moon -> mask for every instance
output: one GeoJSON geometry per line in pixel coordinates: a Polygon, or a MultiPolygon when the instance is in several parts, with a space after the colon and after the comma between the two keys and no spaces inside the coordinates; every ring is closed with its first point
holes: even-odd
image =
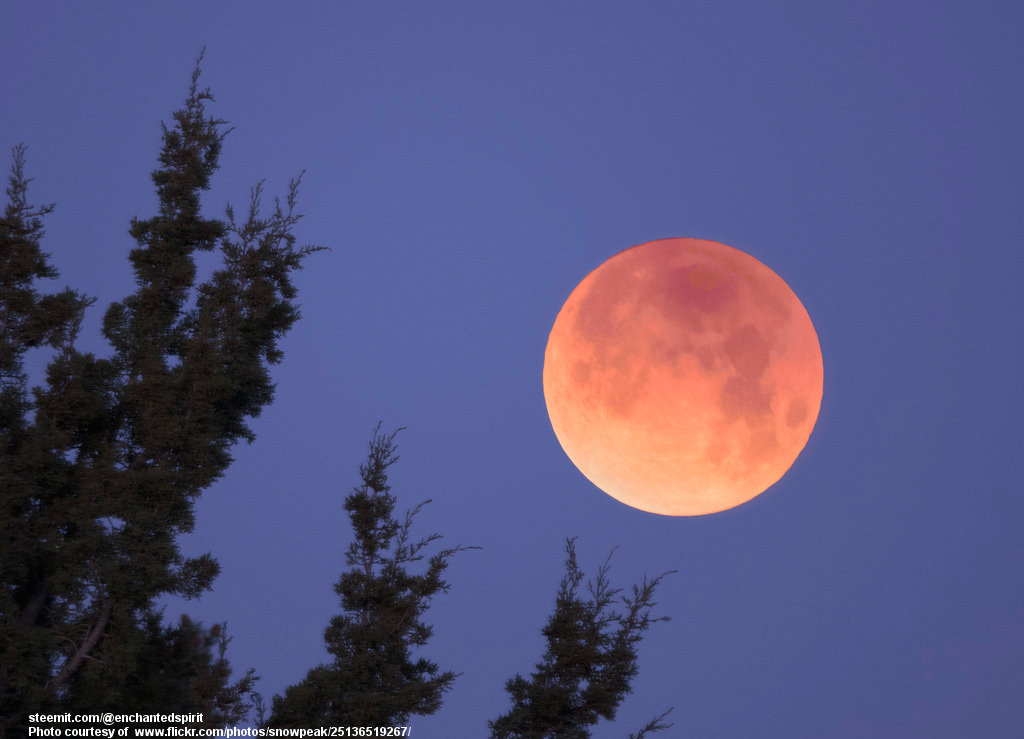
{"type": "Polygon", "coordinates": [[[779,480],[789,469],[807,442],[819,415],[823,386],[823,363],[817,333],[803,304],[780,277],[751,255],[717,242],[690,238],[671,238],[646,243],[621,251],[589,274],[572,292],[556,318],[547,343],[543,372],[544,395],[553,430],[565,453],[585,477],[610,496],[634,508],[663,515],[690,516],[721,512],[751,500],[779,480]]]}

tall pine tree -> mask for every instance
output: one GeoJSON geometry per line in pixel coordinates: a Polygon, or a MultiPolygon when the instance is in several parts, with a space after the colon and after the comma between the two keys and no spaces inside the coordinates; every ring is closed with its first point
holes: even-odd
{"type": "Polygon", "coordinates": [[[335,587],[344,612],[333,617],[325,632],[325,640],[333,661],[311,669],[304,680],[274,698],[269,727],[366,726],[392,726],[405,724],[410,716],[436,713],[457,675],[450,671],[441,672],[434,662],[413,655],[413,650],[426,644],[434,630],[421,619],[434,596],[450,589],[443,575],[453,554],[476,547],[443,548],[431,555],[423,574],[410,573],[409,566],[424,558],[423,549],[442,537],[437,533],[415,541],[411,533],[412,520],[429,500],[407,512],[401,524],[394,515],[396,500],[388,483],[388,469],[398,460],[394,439],[398,432],[385,436],[379,433],[379,423],[371,439],[368,460],[360,466],[362,484],[346,497],[344,506],[351,519],[354,537],[345,558],[350,569],[343,573],[335,587]]]}
{"type": "MultiPolygon", "coordinates": [[[[192,530],[194,501],[230,466],[232,444],[255,439],[247,424],[274,396],[268,366],[283,359],[278,343],[299,317],[291,275],[316,248],[295,246],[297,180],[269,217],[260,216],[261,187],[254,189],[247,219],[237,223],[230,208],[225,221],[203,217],[199,199],[217,168],[226,122],[205,115],[210,91],[198,89],[199,62],[184,107],[173,114],[174,126],[163,126],[163,146],[153,178],[160,208],[153,218],[132,221],[130,232],[138,245],[129,254],[136,278],[136,291],[107,310],[102,332],[113,348],[107,359],[77,350],[74,342],[90,299],[70,289],[45,296],[35,283],[58,275],[40,246],[42,219],[53,207],[36,208],[28,204],[23,147],[16,147],[7,204],[0,226],[0,732],[24,733],[29,713],[60,711],[66,707],[108,709],[113,703],[89,706],[90,685],[105,685],[126,713],[147,702],[135,678],[154,655],[173,650],[184,631],[160,627],[152,604],[163,595],[194,597],[209,589],[220,568],[212,556],[183,557],[177,536],[192,530]],[[23,364],[27,350],[49,346],[53,352],[43,384],[30,390],[23,364]],[[220,250],[223,265],[198,286],[194,252],[220,250]]],[[[210,661],[201,656],[185,674],[201,675],[210,661]]],[[[198,695],[187,685],[182,695],[198,695]]]]}
{"type": "MultiPolygon", "coordinates": [[[[585,739],[590,736],[590,727],[602,720],[613,720],[621,702],[632,690],[631,683],[638,671],[637,648],[644,632],[655,622],[668,621],[668,617],[650,617],[655,589],[666,573],[632,588],[632,596],[620,596],[621,590],[611,586],[608,577],[611,554],[599,570],[597,578],[587,583],[588,599],[579,593],[585,575],[577,564],[574,539],[567,539],[566,573],[558,590],[554,612],[542,632],[547,641],[547,651],[528,681],[518,674],[505,684],[514,706],[507,713],[489,723],[492,739],[585,739]],[[615,602],[621,603],[622,611],[614,610],[615,602]]],[[[633,739],[671,727],[663,721],[667,711],[648,723],[633,739]]]]}

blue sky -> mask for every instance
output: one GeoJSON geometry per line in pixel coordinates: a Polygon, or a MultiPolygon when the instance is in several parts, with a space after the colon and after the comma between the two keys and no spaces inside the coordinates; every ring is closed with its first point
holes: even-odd
{"type": "Polygon", "coordinates": [[[503,681],[535,664],[562,570],[565,537],[576,536],[581,564],[592,573],[615,545],[612,579],[623,586],[670,569],[656,611],[673,619],[651,629],[641,647],[640,674],[615,723],[594,730],[596,739],[624,736],[672,705],[675,736],[995,736],[1024,724],[1024,517],[1021,413],[1024,131],[1024,11],[1006,2],[777,2],[87,3],[0,3],[0,145],[26,143],[32,202],[57,202],[44,243],[66,283],[97,297],[81,343],[100,353],[102,307],[131,291],[129,218],[153,214],[156,202],[149,178],[160,146],[159,126],[184,99],[195,57],[206,46],[202,81],[217,97],[209,112],[234,124],[205,210],[217,216],[229,200],[241,209],[259,179],[272,197],[302,170],[300,241],[328,245],[298,277],[303,318],[284,343],[275,403],[253,425],[257,440],[201,501],[189,552],[213,551],[224,572],[201,602],[169,603],[167,616],[228,622],[233,665],[256,668],[268,698],[325,658],[322,631],[339,606],[331,587],[343,568],[349,530],[341,501],[355,484],[373,427],[404,428],[391,481],[402,509],[433,498],[416,523],[420,533],[442,532],[446,543],[483,546],[456,558],[448,572],[452,590],[429,611],[437,632],[423,654],[462,674],[438,714],[411,723],[419,736],[477,737],[508,706],[503,681]],[[635,244],[678,235],[721,241],[756,256],[794,288],[816,325],[824,356],[825,392],[815,432],[788,475],[754,501],[724,513],[694,518],[662,517],[628,508],[594,488],[563,454],[548,421],[540,382],[545,342],[558,310],[578,281],[609,257],[635,244]]]}

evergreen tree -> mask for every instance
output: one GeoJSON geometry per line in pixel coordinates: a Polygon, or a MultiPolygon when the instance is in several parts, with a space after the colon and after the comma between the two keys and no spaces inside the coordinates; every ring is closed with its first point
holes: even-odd
{"type": "Polygon", "coordinates": [[[81,670],[73,676],[64,709],[77,714],[94,713],[97,706],[133,706],[132,711],[144,714],[165,713],[203,713],[204,726],[230,726],[245,720],[249,709],[248,697],[255,687],[256,678],[251,668],[242,679],[230,683],[231,668],[225,654],[231,638],[227,636],[226,624],[215,624],[208,629],[183,614],[178,624],[165,627],[159,611],[151,610],[142,615],[141,622],[128,640],[119,640],[105,655],[105,669],[88,674],[81,670]]]}
{"type": "Polygon", "coordinates": [[[332,617],[324,637],[333,662],[312,668],[303,681],[286,689],[284,695],[274,697],[269,727],[365,726],[392,726],[406,723],[410,715],[432,715],[441,705],[443,696],[458,675],[450,671],[441,672],[434,662],[411,655],[414,648],[426,645],[434,629],[421,620],[432,598],[450,587],[442,578],[451,557],[459,551],[478,548],[458,546],[439,550],[429,558],[424,574],[412,574],[407,566],[423,559],[423,549],[442,537],[436,533],[415,542],[411,537],[412,520],[429,500],[407,512],[401,524],[394,516],[396,497],[389,492],[387,469],[398,460],[394,439],[398,432],[382,437],[379,423],[371,439],[367,462],[359,467],[363,483],[345,498],[345,508],[351,520],[354,536],[345,559],[351,569],[343,573],[334,589],[340,597],[343,613],[332,617]]]}
{"type": "MultiPolygon", "coordinates": [[[[489,724],[492,739],[585,739],[590,736],[590,727],[602,719],[612,720],[624,697],[631,692],[631,683],[638,671],[637,648],[644,632],[655,622],[670,620],[666,617],[651,618],[650,611],[656,605],[653,598],[656,587],[667,573],[633,588],[631,597],[620,596],[621,589],[611,587],[608,577],[611,555],[600,568],[596,580],[587,582],[588,600],[579,594],[584,575],[577,564],[574,539],[567,539],[566,573],[558,590],[554,612],[542,632],[547,641],[546,653],[528,680],[517,674],[505,684],[513,704],[510,711],[489,724]],[[617,600],[625,609],[620,612],[612,609],[617,600]]],[[[667,711],[646,725],[634,738],[670,727],[664,721],[667,711]]]]}
{"type": "MultiPolygon", "coordinates": [[[[40,245],[43,217],[53,208],[28,205],[23,145],[16,148],[0,233],[0,732],[25,733],[27,714],[88,705],[86,685],[104,685],[119,696],[117,707],[128,712],[147,702],[135,677],[153,655],[175,647],[182,634],[158,626],[152,609],[156,598],[170,594],[193,598],[208,590],[220,567],[211,555],[183,558],[177,536],[192,530],[194,501],[230,466],[232,444],[255,438],[246,424],[274,397],[268,366],[282,360],[278,342],[299,317],[291,276],[314,247],[296,248],[292,230],[300,216],[293,212],[298,182],[293,180],[285,208],[278,201],[271,217],[259,216],[261,187],[254,188],[247,220],[237,223],[229,207],[225,221],[202,217],[199,199],[217,168],[226,122],[206,116],[204,106],[213,96],[198,87],[198,61],[184,108],[174,113],[174,127],[163,126],[163,145],[154,179],[160,211],[148,220],[132,220],[130,232],[138,245],[129,253],[138,289],[106,312],[102,332],[113,348],[110,358],[99,358],[74,347],[85,309],[94,301],[70,289],[44,296],[36,288],[37,281],[58,276],[40,245]],[[30,390],[23,364],[27,350],[41,347],[52,349],[44,383],[30,390]],[[193,253],[219,248],[224,261],[206,282],[198,285],[193,253]]],[[[204,670],[202,657],[189,674],[198,675],[204,670]]],[[[114,706],[106,696],[94,709],[114,706]]],[[[195,683],[182,694],[194,695],[195,683]]]]}

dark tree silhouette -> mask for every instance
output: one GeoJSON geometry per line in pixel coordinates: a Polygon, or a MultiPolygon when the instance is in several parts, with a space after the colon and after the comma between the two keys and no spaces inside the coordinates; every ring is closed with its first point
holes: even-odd
{"type": "MultiPolygon", "coordinates": [[[[197,87],[200,70],[197,62],[185,107],[174,113],[174,127],[163,126],[163,145],[154,179],[160,208],[153,218],[132,221],[130,232],[138,244],[129,254],[138,289],[106,311],[102,332],[113,348],[109,359],[78,351],[74,343],[90,298],[69,289],[45,296],[36,289],[37,281],[58,276],[40,245],[43,217],[53,209],[28,204],[23,145],[15,148],[6,209],[0,222],[0,733],[24,734],[28,713],[60,711],[68,706],[109,710],[115,693],[119,710],[129,712],[148,701],[138,679],[155,655],[172,653],[186,636],[183,625],[163,629],[152,605],[161,595],[197,596],[209,589],[220,567],[210,554],[186,559],[179,550],[178,535],[193,529],[193,502],[229,468],[233,444],[255,439],[246,422],[273,400],[269,366],[283,359],[277,343],[299,317],[291,274],[316,247],[294,247],[296,180],[270,217],[259,216],[261,187],[254,188],[247,219],[239,224],[229,208],[225,220],[204,218],[199,201],[217,167],[226,123],[206,116],[204,106],[213,96],[197,87]],[[41,347],[52,349],[44,383],[30,391],[23,361],[28,350],[41,347]],[[223,265],[198,286],[193,253],[219,249],[223,265]],[[110,690],[100,703],[92,704],[92,685],[110,690]]],[[[196,682],[218,660],[197,648],[179,673],[193,682],[178,691],[191,706],[201,691],[196,682]]],[[[250,681],[223,688],[251,688],[250,681]]]]}
{"type": "MultiPolygon", "coordinates": [[[[621,590],[611,587],[608,577],[611,555],[599,569],[597,578],[586,584],[589,599],[582,598],[579,591],[585,575],[577,564],[574,538],[567,539],[566,573],[558,590],[554,611],[543,631],[548,649],[529,680],[517,675],[505,684],[513,704],[510,711],[489,724],[492,739],[584,739],[590,736],[590,727],[602,719],[613,720],[620,703],[631,690],[631,683],[638,671],[637,648],[644,632],[655,622],[668,621],[668,617],[651,618],[655,588],[669,572],[633,587],[631,597],[620,596],[621,590]],[[616,602],[622,603],[623,611],[613,610],[616,602]]],[[[664,721],[667,711],[648,723],[634,738],[670,727],[664,721]]]]}
{"type": "Polygon", "coordinates": [[[394,439],[398,432],[382,436],[379,423],[370,442],[368,460],[360,466],[362,484],[346,497],[344,506],[351,519],[354,537],[345,558],[349,568],[334,586],[344,611],[332,618],[324,636],[333,661],[311,669],[303,681],[286,689],[284,695],[274,697],[269,727],[364,726],[393,726],[406,723],[409,716],[435,714],[457,675],[450,671],[441,672],[434,662],[413,655],[414,649],[427,643],[434,629],[421,620],[432,598],[450,588],[442,576],[455,553],[476,548],[459,546],[441,549],[430,556],[424,573],[412,574],[408,566],[424,558],[423,549],[442,537],[438,533],[413,541],[411,533],[413,519],[429,500],[408,512],[401,523],[393,516],[396,500],[389,487],[387,469],[398,460],[394,439]]]}
{"type": "Polygon", "coordinates": [[[229,641],[225,624],[215,624],[209,629],[183,615],[179,623],[171,627],[163,625],[160,612],[150,611],[144,614],[140,627],[129,635],[133,638],[112,644],[105,652],[105,669],[88,674],[78,673],[71,678],[73,686],[64,702],[64,709],[77,714],[94,713],[99,706],[132,706],[132,711],[144,714],[203,713],[204,726],[230,726],[245,720],[249,711],[249,698],[256,681],[253,669],[238,681],[231,683],[231,667],[225,655],[229,641]]]}

